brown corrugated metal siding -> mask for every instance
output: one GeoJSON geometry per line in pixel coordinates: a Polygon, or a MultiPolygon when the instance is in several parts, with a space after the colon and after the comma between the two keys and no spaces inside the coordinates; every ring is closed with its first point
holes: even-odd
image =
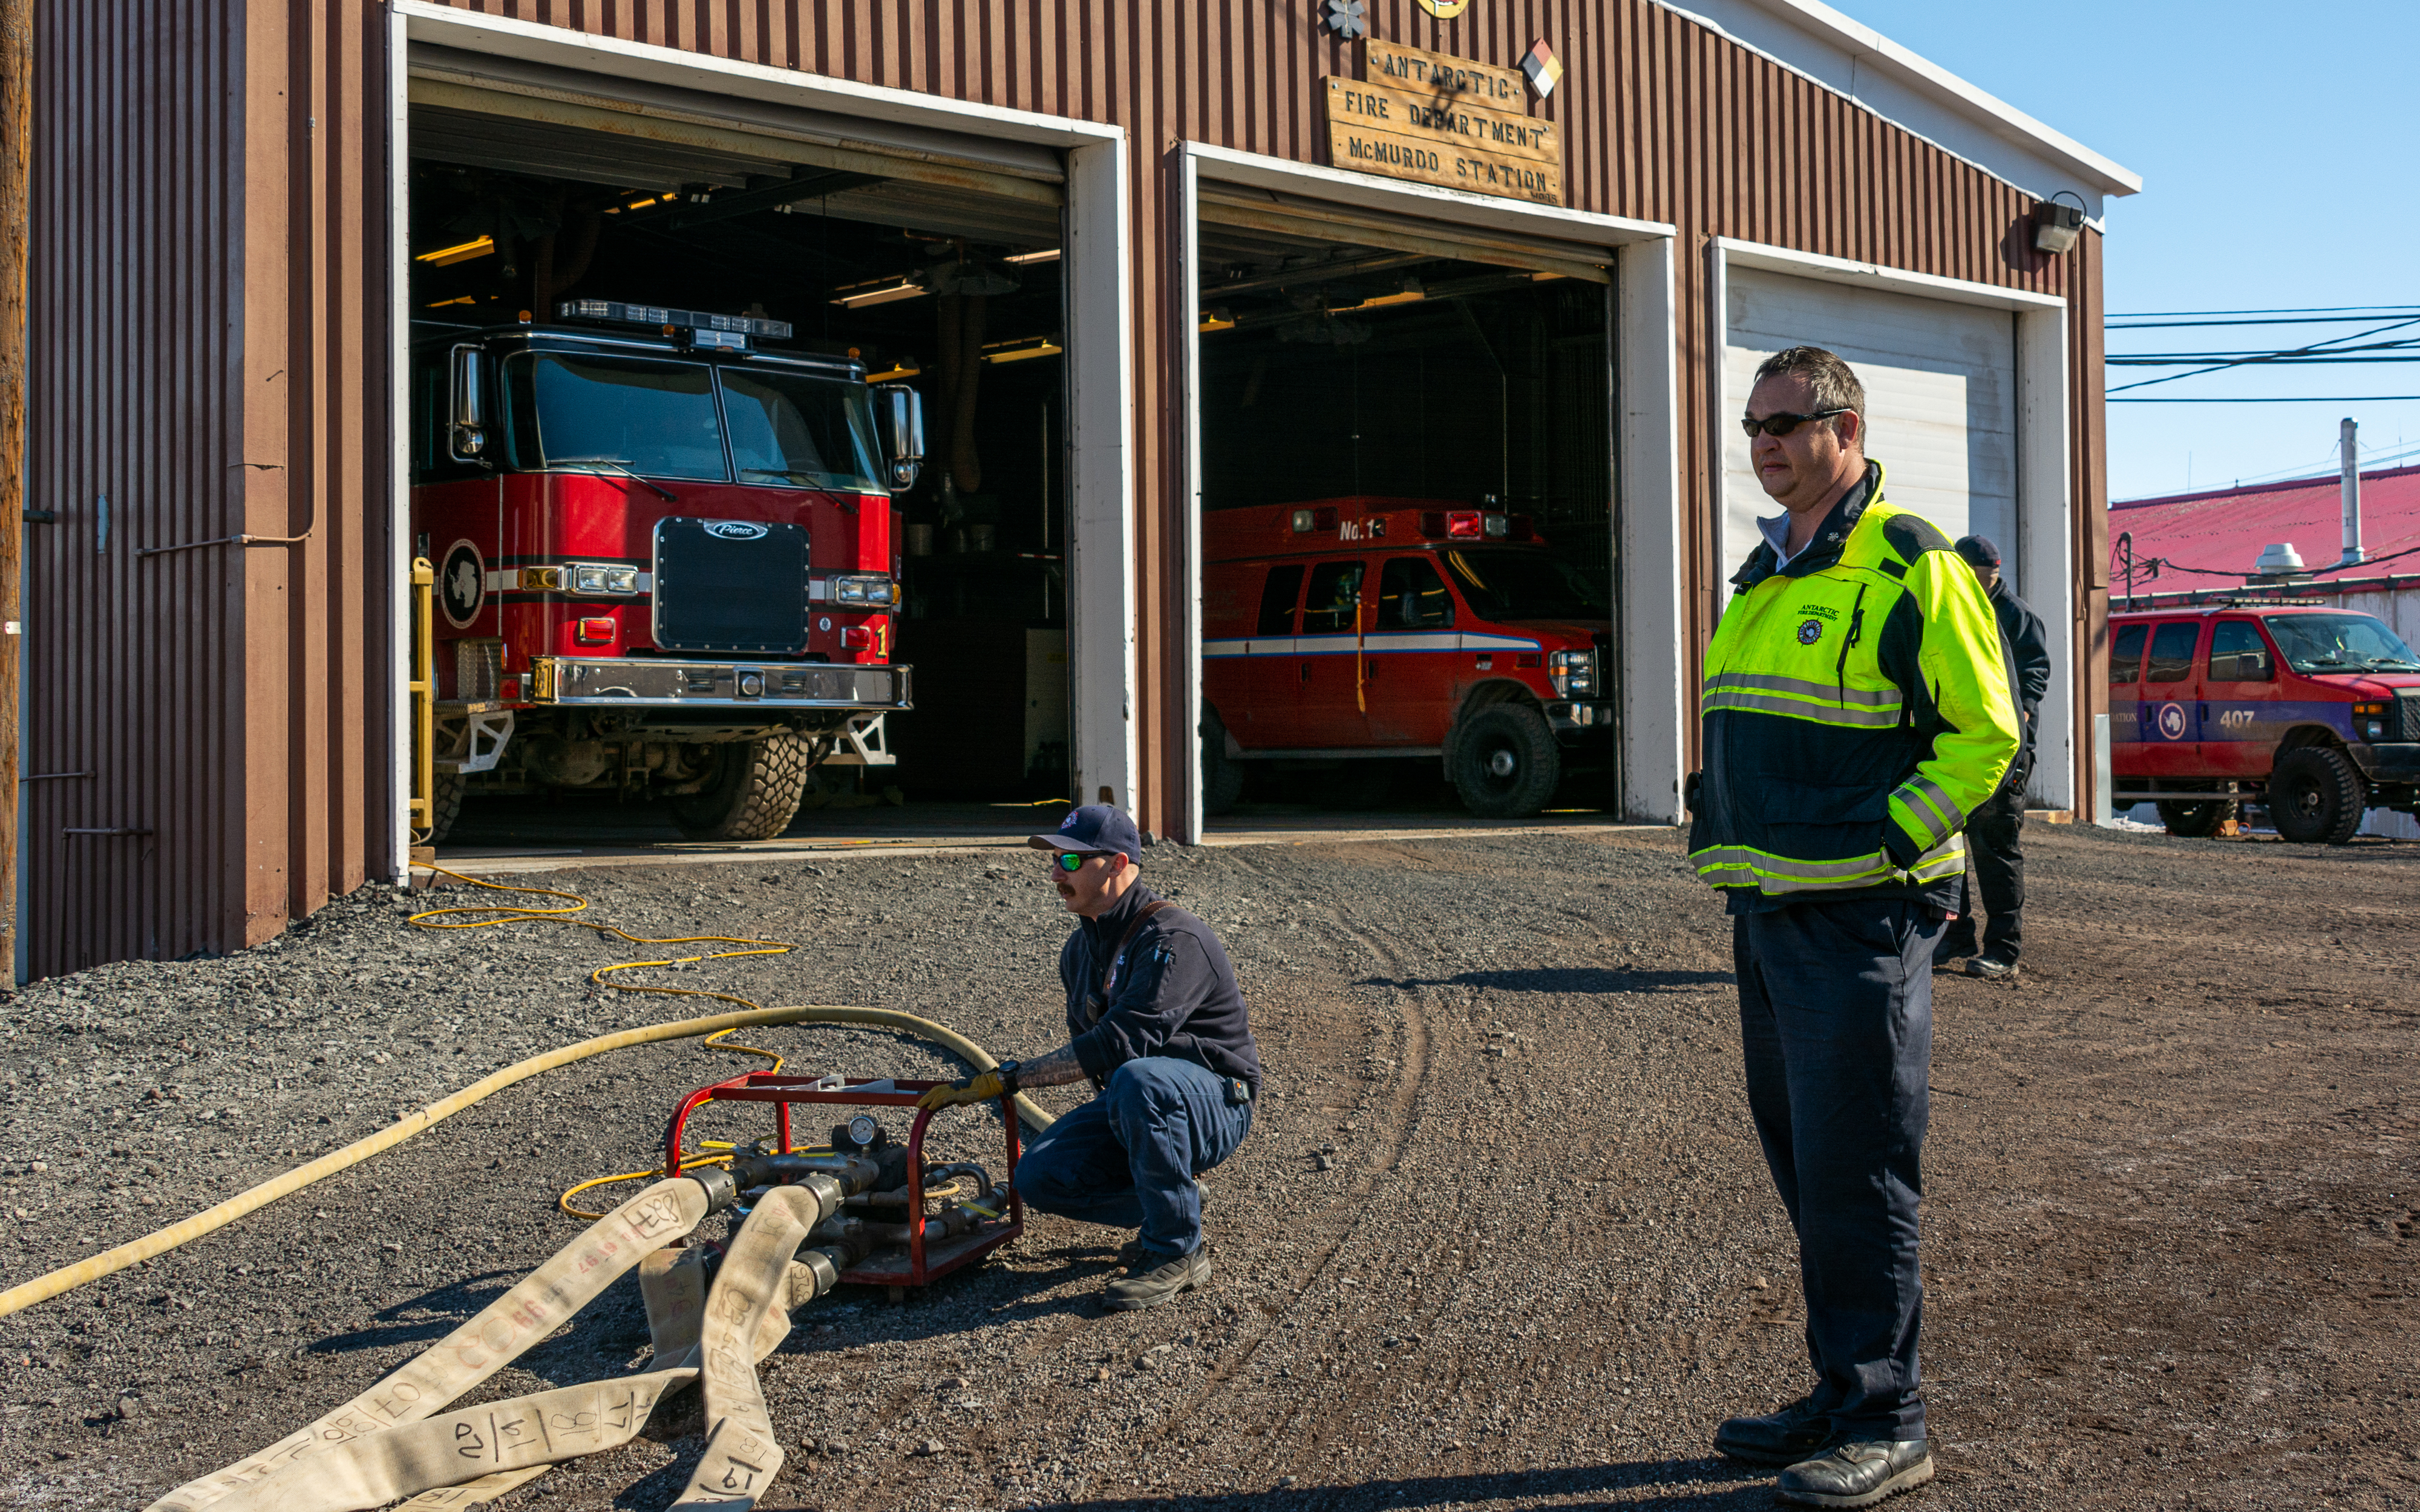
{"type": "Polygon", "coordinates": [[[385,144],[361,135],[366,10],[309,6],[242,8],[217,0],[61,0],[44,7],[38,26],[28,508],[57,510],[59,523],[28,526],[26,765],[23,847],[28,969],[44,976],[126,957],[170,957],[250,944],[389,866],[383,726],[367,718],[393,696],[384,671],[386,480],[364,443],[383,447],[383,324],[364,295],[378,285],[384,200],[366,201],[385,144]],[[148,556],[139,550],[247,533],[283,538],[310,532],[300,546],[216,546],[148,556]]]}
{"type": "MultiPolygon", "coordinates": [[[[142,531],[288,532],[318,510],[316,539],[304,548],[221,549],[139,566],[118,555],[67,563],[76,524],[43,549],[36,750],[106,765],[106,775],[37,798],[36,924],[78,943],[37,949],[39,969],[241,942],[385,867],[385,764],[383,278],[382,4],[373,0],[235,10],[234,5],[59,4],[45,30],[41,218],[39,486],[65,499],[133,486],[142,531]],[[157,825],[156,836],[90,841],[80,906],[39,901],[65,854],[54,831],[72,815],[157,825]],[[124,296],[158,301],[148,314],[121,314],[124,296]]],[[[1541,113],[1564,124],[1570,207],[1678,224],[1681,474],[1691,534],[1689,638],[1702,644],[1725,567],[1713,559],[1708,350],[1706,239],[1718,235],[2065,297],[2072,291],[2071,443],[2079,575],[2097,583],[2103,570],[2097,237],[2061,259],[2027,251],[2028,195],[1651,0],[1485,0],[1454,23],[1433,20],[1411,0],[1373,0],[1374,35],[1500,65],[1550,38],[1570,72],[1541,113]]],[[[1189,734],[1182,711],[1179,354],[1172,148],[1185,138],[1311,162],[1325,154],[1316,86],[1352,63],[1309,0],[863,0],[847,6],[751,0],[455,0],[457,8],[878,85],[1125,126],[1132,136],[1139,528],[1143,767],[1134,807],[1147,826],[1174,829],[1189,734]]],[[[2088,632],[2078,636],[2080,674],[2098,665],[2088,632]]]]}

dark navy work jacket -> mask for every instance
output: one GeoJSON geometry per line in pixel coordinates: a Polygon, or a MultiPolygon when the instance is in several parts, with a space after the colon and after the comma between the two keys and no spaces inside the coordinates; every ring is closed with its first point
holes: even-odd
{"type": "Polygon", "coordinates": [[[1128,1059],[1164,1056],[1194,1062],[1220,1076],[1241,1078],[1258,1096],[1263,1072],[1245,1005],[1222,944],[1203,921],[1179,907],[1167,907],[1147,920],[1110,968],[1105,1004],[1096,1011],[1094,1000],[1109,953],[1117,950],[1138,911],[1159,897],[1137,883],[1101,918],[1081,920],[1063,949],[1060,963],[1073,1047],[1084,1070],[1097,1087],[1128,1059]]]}

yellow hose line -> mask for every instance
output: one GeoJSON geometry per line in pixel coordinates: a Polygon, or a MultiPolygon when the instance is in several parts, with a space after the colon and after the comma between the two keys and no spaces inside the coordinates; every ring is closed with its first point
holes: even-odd
{"type": "MultiPolygon", "coordinates": [[[[545,1072],[613,1050],[755,1026],[802,1023],[849,1025],[893,1030],[938,1044],[984,1072],[999,1062],[972,1041],[942,1025],[910,1014],[883,1009],[815,1005],[736,1011],[636,1028],[597,1036],[534,1057],[501,1070],[386,1128],[166,1227],[0,1292],[0,1318],[150,1258],[213,1231],[270,1203],[386,1150],[504,1088],[545,1072]]],[[[1016,1099],[1021,1120],[1038,1133],[1055,1120],[1022,1093],[1016,1099]]]]}

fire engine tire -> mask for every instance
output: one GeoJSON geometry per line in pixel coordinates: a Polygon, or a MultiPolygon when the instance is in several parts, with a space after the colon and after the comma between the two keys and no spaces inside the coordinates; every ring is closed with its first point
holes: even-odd
{"type": "Polygon", "coordinates": [[[2361,824],[2366,808],[2363,779],[2346,753],[2328,747],[2304,747],[2288,752],[2277,760],[2268,789],[2271,817],[2282,839],[2298,843],[2343,844],[2350,841],[2361,824]]]}
{"type": "Polygon", "coordinates": [[[1524,817],[1539,811],[1553,795],[1560,778],[1560,753],[1553,733],[1543,714],[1526,703],[1504,702],[1488,705],[1466,716],[1453,736],[1450,764],[1450,779],[1466,809],[1481,817],[1524,817]]]}
{"type": "Polygon", "coordinates": [[[1229,758],[1226,752],[1227,731],[1218,712],[1205,704],[1201,731],[1201,758],[1203,810],[1209,815],[1228,813],[1241,797],[1246,777],[1242,765],[1229,758]]]}
{"type": "Polygon", "coordinates": [[[694,841],[751,841],[776,838],[789,825],[804,795],[813,763],[805,744],[794,735],[783,734],[722,746],[718,753],[719,772],[715,784],[697,794],[673,799],[672,815],[686,838],[694,841]]]}
{"type": "Polygon", "coordinates": [[[2174,836],[2193,838],[2208,838],[2217,835],[2225,823],[2237,817],[2237,805],[2232,799],[2213,799],[2207,801],[2159,801],[2156,808],[2168,833],[2174,836]]]}
{"type": "Polygon", "coordinates": [[[434,774],[430,810],[431,824],[427,843],[432,846],[445,842],[458,819],[467,786],[467,779],[459,772],[440,772],[434,774]]]}

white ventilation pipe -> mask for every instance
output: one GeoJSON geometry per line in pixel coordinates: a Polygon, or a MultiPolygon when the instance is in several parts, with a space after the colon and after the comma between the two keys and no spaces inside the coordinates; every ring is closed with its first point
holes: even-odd
{"type": "Polygon", "coordinates": [[[2349,417],[2340,422],[2342,542],[2341,565],[2358,564],[2366,560],[2361,535],[2359,456],[2357,440],[2358,424],[2349,417]]]}

